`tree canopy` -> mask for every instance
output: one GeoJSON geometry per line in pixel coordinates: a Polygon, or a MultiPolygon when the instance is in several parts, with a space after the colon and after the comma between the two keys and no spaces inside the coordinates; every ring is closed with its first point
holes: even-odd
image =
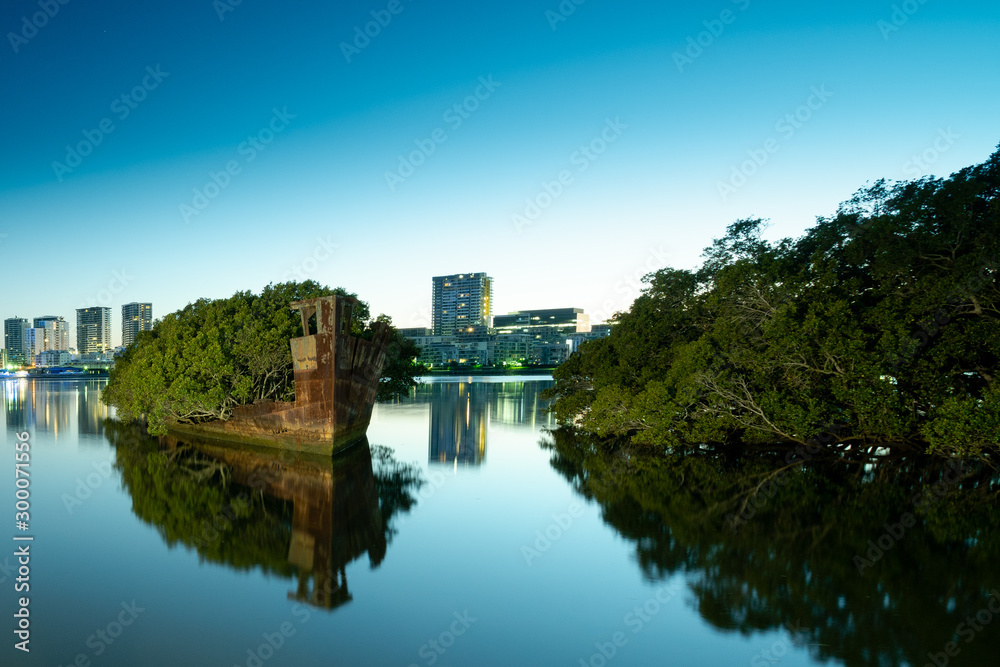
{"type": "Polygon", "coordinates": [[[1000,256],[1000,150],[985,163],[961,170],[947,179],[928,178],[893,184],[882,181],[869,185],[798,239],[764,240],[765,222],[756,218],[737,221],[706,252],[699,270],[663,269],[645,277],[646,288],[627,312],[617,314],[610,337],[585,343],[555,374],[554,411],[562,423],[601,437],[661,451],[669,448],[819,442],[830,448],[917,450],[952,456],[974,456],[997,450],[1000,439],[1000,386],[996,383],[1000,345],[1000,288],[996,281],[1000,256]]]}
{"type": "MultiPolygon", "coordinates": [[[[104,393],[104,401],[117,409],[119,418],[128,421],[145,417],[151,434],[163,434],[171,421],[194,422],[230,418],[233,408],[259,400],[294,401],[293,367],[289,339],[303,336],[300,314],[290,309],[290,302],[334,295],[357,296],[341,288],[332,289],[311,281],[267,285],[260,294],[240,292],[226,299],[201,299],[155,322],[151,331],[141,333],[116,362],[104,393]]],[[[409,390],[424,369],[414,362],[420,350],[409,340],[394,332],[384,365],[378,400],[387,401],[409,390]]],[[[372,321],[368,304],[362,301],[354,313],[352,334],[365,338],[372,336],[372,321]]],[[[387,316],[379,316],[376,320],[392,324],[387,316]]]]}

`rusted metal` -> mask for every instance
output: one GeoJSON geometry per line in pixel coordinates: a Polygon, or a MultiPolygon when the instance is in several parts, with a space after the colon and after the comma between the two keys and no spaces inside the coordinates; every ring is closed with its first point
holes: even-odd
{"type": "Polygon", "coordinates": [[[299,311],[302,318],[304,336],[290,340],[294,371],[295,402],[264,401],[235,408],[229,420],[193,425],[173,425],[170,430],[213,438],[322,454],[331,454],[351,445],[365,436],[371,418],[392,329],[382,322],[374,324],[372,340],[364,340],[351,334],[351,324],[358,305],[358,299],[342,296],[331,296],[291,303],[291,309],[299,311]]]}
{"type": "Polygon", "coordinates": [[[328,610],[341,606],[352,599],[346,580],[346,565],[367,554],[371,567],[378,566],[386,555],[387,543],[373,470],[370,446],[365,437],[335,458],[291,455],[286,452],[244,447],[236,448],[184,435],[170,434],[159,441],[169,449],[189,447],[226,465],[233,481],[262,492],[272,497],[293,503],[291,533],[286,560],[296,569],[296,587],[286,595],[290,599],[328,610]]]}

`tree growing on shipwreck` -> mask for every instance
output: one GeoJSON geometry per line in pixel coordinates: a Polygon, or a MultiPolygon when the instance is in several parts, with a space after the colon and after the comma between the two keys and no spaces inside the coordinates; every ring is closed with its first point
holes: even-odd
{"type": "Polygon", "coordinates": [[[312,281],[268,285],[259,295],[242,291],[229,298],[214,300],[202,299],[157,321],[150,332],[143,332],[115,364],[103,400],[117,409],[119,417],[126,421],[146,418],[150,434],[164,435],[170,426],[188,426],[227,421],[244,406],[267,404],[290,405],[296,398],[291,340],[306,337],[301,314],[293,310],[290,304],[335,296],[350,297],[353,308],[349,318],[351,330],[336,333],[370,342],[376,335],[386,354],[377,388],[377,400],[385,401],[406,393],[424,369],[415,362],[420,350],[391,327],[391,320],[383,315],[373,320],[367,304],[341,288],[331,289],[312,281]]]}

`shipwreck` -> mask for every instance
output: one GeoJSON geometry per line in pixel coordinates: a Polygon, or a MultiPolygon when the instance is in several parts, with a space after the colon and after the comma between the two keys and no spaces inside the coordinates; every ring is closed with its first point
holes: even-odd
{"type": "Polygon", "coordinates": [[[290,340],[294,376],[295,402],[263,401],[235,408],[229,420],[194,424],[171,424],[169,430],[217,440],[280,448],[329,456],[364,439],[370,422],[392,329],[382,322],[374,324],[372,340],[365,340],[351,334],[351,323],[358,304],[357,299],[340,295],[294,302],[290,307],[301,314],[304,336],[290,340]]]}

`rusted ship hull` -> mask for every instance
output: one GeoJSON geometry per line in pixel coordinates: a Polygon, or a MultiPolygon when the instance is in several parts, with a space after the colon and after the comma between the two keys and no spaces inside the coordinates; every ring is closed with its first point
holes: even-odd
{"type": "Polygon", "coordinates": [[[293,362],[296,399],[293,403],[268,401],[236,407],[230,420],[193,424],[173,424],[169,430],[205,438],[326,455],[330,455],[347,447],[365,437],[371,417],[391,332],[386,324],[376,323],[372,340],[364,340],[351,335],[351,323],[358,301],[350,297],[334,296],[293,303],[291,307],[301,313],[305,336],[290,340],[293,362]]]}

